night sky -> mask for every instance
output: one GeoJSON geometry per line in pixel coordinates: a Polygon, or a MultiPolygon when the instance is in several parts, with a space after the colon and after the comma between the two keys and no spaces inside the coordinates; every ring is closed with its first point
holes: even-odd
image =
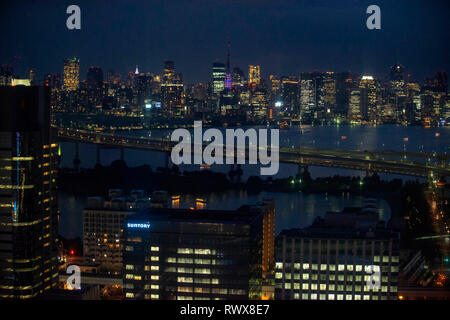
{"type": "Polygon", "coordinates": [[[132,1],[119,0],[19,1],[0,1],[0,64],[11,62],[14,56],[21,56],[15,71],[25,77],[27,68],[36,67],[39,80],[46,73],[62,73],[63,58],[77,56],[81,61],[81,78],[85,80],[87,68],[93,64],[102,67],[104,73],[111,69],[124,74],[134,69],[137,63],[141,72],[162,72],[163,60],[174,60],[177,72],[182,72],[185,82],[211,81],[211,64],[218,59],[225,62],[227,37],[231,43],[231,65],[240,67],[247,74],[249,64],[260,64],[264,78],[273,73],[280,75],[297,75],[306,71],[349,71],[375,75],[384,80],[388,77],[389,66],[398,61],[405,66],[412,79],[421,80],[426,76],[432,76],[436,71],[449,69],[450,51],[449,23],[450,0],[395,0],[383,1],[343,0],[273,1],[255,0],[200,0],[132,1]],[[66,7],[74,3],[81,7],[81,30],[67,30],[66,25],[66,7]],[[367,30],[366,25],[366,7],[375,3],[381,7],[381,30],[367,30]]]}

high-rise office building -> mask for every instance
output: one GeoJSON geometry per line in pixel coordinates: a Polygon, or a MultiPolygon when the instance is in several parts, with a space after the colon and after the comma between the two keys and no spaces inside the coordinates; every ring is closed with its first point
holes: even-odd
{"type": "Polygon", "coordinates": [[[328,213],[322,218],[316,220],[312,226],[302,229],[292,229],[282,231],[276,240],[275,295],[276,299],[323,300],[397,300],[397,277],[399,269],[399,234],[384,227],[384,223],[378,220],[378,213],[370,208],[345,208],[343,212],[337,213],[328,213]]]}
{"type": "Polygon", "coordinates": [[[67,91],[73,91],[78,89],[79,85],[79,60],[76,58],[70,58],[64,60],[63,76],[64,82],[64,89],[67,91]]]}
{"type": "Polygon", "coordinates": [[[124,268],[123,272],[124,294],[126,299],[202,300],[225,299],[266,299],[273,298],[273,290],[263,285],[269,282],[273,271],[274,243],[274,208],[273,201],[254,206],[244,206],[236,211],[194,210],[160,208],[129,216],[124,227],[126,241],[124,251],[124,268]]]}
{"type": "Polygon", "coordinates": [[[59,164],[58,146],[52,142],[50,132],[49,87],[29,87],[17,86],[15,87],[0,87],[0,96],[2,108],[0,108],[0,271],[0,298],[32,298],[57,285],[58,277],[58,225],[57,186],[56,181],[59,164]]]}
{"type": "Polygon", "coordinates": [[[312,120],[312,112],[314,108],[315,104],[315,95],[314,84],[312,76],[310,73],[302,73],[300,83],[300,110],[302,121],[308,122],[312,120]]]}
{"type": "Polygon", "coordinates": [[[234,69],[233,67],[232,82],[232,87],[236,89],[239,89],[244,87],[246,83],[246,78],[244,73],[240,68],[236,67],[234,69]]]}
{"type": "Polygon", "coordinates": [[[165,61],[164,66],[164,70],[163,77],[162,81],[160,85],[161,91],[161,97],[162,107],[166,114],[172,116],[178,117],[183,115],[185,111],[185,102],[184,87],[181,74],[179,73],[175,73],[175,67],[173,61],[165,61]]]}
{"type": "Polygon", "coordinates": [[[124,239],[123,238],[123,228],[126,217],[134,212],[151,207],[148,198],[144,198],[144,192],[140,190],[132,190],[129,196],[125,196],[122,190],[118,189],[113,189],[109,191],[110,197],[106,202],[100,197],[92,197],[88,198],[87,206],[83,211],[83,251],[85,262],[91,264],[93,263],[98,264],[100,269],[111,272],[121,272],[123,265],[122,255],[124,239]]]}
{"type": "Polygon", "coordinates": [[[403,95],[404,93],[405,88],[404,71],[404,67],[399,64],[396,64],[390,67],[390,90],[392,94],[397,95],[403,95]]]}
{"type": "Polygon", "coordinates": [[[328,113],[335,113],[336,105],[336,77],[334,73],[332,72],[326,72],[324,75],[323,85],[324,95],[324,105],[327,110],[328,113]]]}
{"type": "Polygon", "coordinates": [[[298,77],[294,76],[287,77],[281,77],[281,90],[282,110],[287,113],[291,115],[300,115],[300,85],[298,77]]]}
{"type": "Polygon", "coordinates": [[[224,90],[225,86],[226,72],[226,68],[225,64],[218,62],[214,62],[212,68],[212,75],[213,87],[212,87],[214,96],[215,95],[217,95],[224,90]]]}
{"type": "Polygon", "coordinates": [[[351,89],[353,85],[353,80],[352,75],[348,72],[342,72],[336,74],[336,108],[335,113],[341,115],[347,115],[348,113],[350,93],[351,89]]]}
{"type": "Polygon", "coordinates": [[[361,119],[360,100],[360,92],[359,88],[353,88],[350,92],[349,105],[348,112],[348,116],[350,120],[359,120],[361,119]]]}
{"type": "Polygon", "coordinates": [[[101,88],[103,85],[103,72],[101,68],[99,67],[92,66],[88,69],[87,76],[87,85],[92,88],[101,88]]]}
{"type": "Polygon", "coordinates": [[[261,79],[260,66],[258,65],[249,65],[249,71],[248,82],[249,86],[257,86],[261,85],[261,79]]]}
{"type": "Polygon", "coordinates": [[[163,77],[163,81],[171,80],[175,75],[175,70],[174,61],[166,61],[164,62],[163,77]]]}
{"type": "Polygon", "coordinates": [[[368,121],[376,121],[377,117],[377,105],[378,101],[377,88],[376,80],[371,76],[362,76],[359,86],[360,90],[360,111],[362,119],[368,121]]]}

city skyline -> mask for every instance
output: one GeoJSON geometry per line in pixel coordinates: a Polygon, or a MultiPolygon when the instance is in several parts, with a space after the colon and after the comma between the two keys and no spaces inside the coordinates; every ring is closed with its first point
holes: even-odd
{"type": "Polygon", "coordinates": [[[61,300],[175,300],[172,307],[156,304],[152,312],[163,306],[166,317],[188,315],[219,315],[278,316],[277,300],[329,301],[450,300],[450,117],[448,16],[450,1],[364,0],[258,0],[153,0],[79,1],[57,0],[0,4],[0,38],[0,203],[0,299],[61,300]]]}
{"type": "Polygon", "coordinates": [[[120,3],[112,9],[98,8],[99,3],[80,2],[82,21],[81,30],[69,31],[66,27],[65,2],[54,4],[46,10],[34,5],[27,5],[26,10],[22,10],[23,5],[3,4],[3,9],[18,21],[13,30],[11,26],[3,26],[1,33],[5,43],[15,43],[15,46],[3,46],[0,50],[0,60],[2,64],[11,63],[14,56],[18,57],[15,68],[18,74],[25,75],[30,68],[36,68],[37,79],[42,79],[46,73],[56,73],[61,71],[62,60],[67,57],[75,56],[80,59],[80,70],[87,70],[90,65],[100,65],[105,73],[111,69],[123,74],[135,69],[136,64],[143,72],[160,71],[164,60],[174,60],[177,64],[177,69],[183,72],[185,83],[203,82],[211,78],[211,66],[214,61],[226,62],[227,40],[231,43],[231,66],[245,69],[249,65],[261,65],[263,78],[267,78],[271,74],[286,75],[299,74],[305,71],[349,71],[360,74],[370,74],[381,79],[387,78],[386,67],[398,63],[404,65],[412,80],[421,81],[426,77],[430,77],[437,71],[447,70],[449,65],[446,53],[448,48],[444,14],[449,5],[441,0],[425,7],[417,1],[389,3],[383,1],[379,2],[382,12],[382,30],[368,30],[365,26],[367,4],[349,0],[337,4],[327,1],[273,4],[267,2],[246,4],[234,2],[225,4],[198,2],[204,6],[191,8],[179,2],[174,2],[157,5],[153,3],[137,3],[123,11],[125,3],[120,3]],[[430,13],[415,20],[421,12],[430,13]],[[195,23],[189,23],[195,16],[195,23]],[[194,9],[195,15],[190,14],[194,9]]]}

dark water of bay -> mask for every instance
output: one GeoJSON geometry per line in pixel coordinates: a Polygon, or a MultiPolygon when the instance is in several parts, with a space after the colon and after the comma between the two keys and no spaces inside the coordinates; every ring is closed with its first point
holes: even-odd
{"type": "MultiPolygon", "coordinates": [[[[302,128],[298,127],[280,131],[280,146],[308,146],[326,149],[372,150],[391,150],[413,152],[431,152],[446,153],[450,152],[450,128],[434,128],[412,127],[397,125],[385,125],[381,126],[306,126],[302,128]]],[[[363,198],[356,196],[342,196],[296,193],[292,194],[275,193],[271,194],[249,195],[245,192],[237,192],[232,191],[223,193],[213,193],[206,196],[209,209],[237,209],[240,205],[255,203],[265,197],[271,197],[275,199],[276,209],[276,229],[277,233],[285,228],[302,227],[310,225],[315,218],[324,214],[328,211],[338,211],[347,206],[360,206],[363,198]]],[[[82,232],[81,212],[86,203],[86,199],[60,193],[59,205],[61,213],[60,220],[60,234],[68,238],[80,236],[82,232]]],[[[138,150],[125,149],[124,155],[127,165],[131,167],[147,164],[154,168],[165,165],[165,157],[164,153],[138,150]]],[[[79,144],[81,167],[89,168],[95,166],[97,155],[96,146],[91,144],[79,144]]],[[[363,176],[365,172],[343,169],[316,167],[311,167],[310,171],[313,177],[339,175],[363,176]]],[[[140,130],[120,132],[120,134],[128,136],[159,137],[170,137],[171,130],[140,130]]],[[[65,142],[61,146],[62,152],[61,167],[72,167],[75,153],[74,143],[65,142]]],[[[103,165],[108,165],[113,161],[119,159],[120,154],[119,150],[111,149],[105,149],[100,152],[100,160],[103,165]]],[[[280,164],[280,170],[276,177],[283,177],[294,176],[297,172],[297,166],[290,164],[280,164]]],[[[384,200],[378,199],[378,209],[381,219],[386,220],[390,218],[390,210],[388,205],[384,200]]],[[[259,167],[255,165],[243,165],[244,174],[243,180],[252,175],[259,175],[259,167]]],[[[192,206],[195,195],[187,195],[182,198],[182,206],[192,206]]],[[[213,165],[212,170],[226,173],[231,167],[224,165],[213,165]]],[[[180,170],[199,170],[198,165],[181,165],[180,170]]],[[[399,177],[405,179],[417,179],[409,177],[379,174],[384,179],[399,177]]]]}

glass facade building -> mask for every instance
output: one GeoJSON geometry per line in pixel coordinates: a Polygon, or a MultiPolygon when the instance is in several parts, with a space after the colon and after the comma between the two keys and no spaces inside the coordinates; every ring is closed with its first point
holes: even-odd
{"type": "Polygon", "coordinates": [[[123,278],[125,299],[201,300],[224,299],[262,299],[268,294],[264,289],[263,278],[268,280],[273,269],[274,213],[273,202],[255,206],[245,206],[235,211],[171,209],[166,208],[152,209],[148,212],[129,216],[125,224],[126,240],[123,256],[124,260],[123,278]]]}
{"type": "Polygon", "coordinates": [[[57,285],[58,277],[58,218],[56,177],[59,164],[59,153],[57,144],[52,143],[50,135],[49,87],[18,87],[0,87],[1,106],[0,111],[0,298],[32,298],[57,285]]]}

